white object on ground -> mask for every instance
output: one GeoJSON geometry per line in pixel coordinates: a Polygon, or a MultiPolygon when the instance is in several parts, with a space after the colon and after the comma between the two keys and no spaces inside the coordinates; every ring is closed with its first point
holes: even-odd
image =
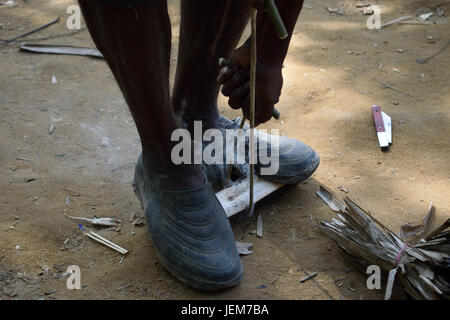
{"type": "Polygon", "coordinates": [[[424,21],[428,19],[428,18],[434,14],[433,12],[428,12],[430,13],[427,13],[419,15],[419,18],[423,20],[424,21]]]}
{"type": "MultiPolygon", "coordinates": [[[[216,195],[228,217],[230,217],[247,209],[248,206],[250,178],[248,177],[238,183],[217,192],[216,195]]],[[[254,202],[256,203],[275,191],[284,185],[264,180],[255,175],[254,180],[254,202]]]]}

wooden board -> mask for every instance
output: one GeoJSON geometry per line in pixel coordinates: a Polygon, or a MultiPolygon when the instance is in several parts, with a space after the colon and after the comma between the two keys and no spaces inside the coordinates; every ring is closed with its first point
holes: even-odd
{"type": "MultiPolygon", "coordinates": [[[[248,176],[247,178],[232,186],[222,190],[216,193],[216,197],[217,196],[228,217],[230,217],[247,209],[249,204],[249,186],[250,180],[248,176]]],[[[283,184],[274,183],[262,179],[255,176],[254,179],[255,184],[254,187],[254,198],[256,203],[283,186],[283,184]]]]}

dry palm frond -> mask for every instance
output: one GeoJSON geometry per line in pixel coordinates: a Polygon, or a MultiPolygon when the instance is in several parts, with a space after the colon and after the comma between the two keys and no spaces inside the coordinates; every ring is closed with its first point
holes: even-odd
{"type": "MultiPolygon", "coordinates": [[[[385,298],[389,300],[396,273],[406,293],[414,299],[450,299],[450,229],[450,218],[441,226],[423,235],[420,240],[409,243],[397,236],[372,216],[348,198],[344,198],[345,204],[322,185],[317,193],[337,214],[337,218],[333,218],[331,222],[321,221],[318,227],[327,235],[336,241],[337,245],[355,262],[361,266],[377,265],[383,270],[389,272],[385,298]]],[[[435,210],[432,205],[423,222],[423,226],[415,226],[412,230],[410,225],[401,227],[404,234],[408,230],[408,236],[413,236],[418,232],[427,232],[430,216],[434,215],[435,210]]]]}

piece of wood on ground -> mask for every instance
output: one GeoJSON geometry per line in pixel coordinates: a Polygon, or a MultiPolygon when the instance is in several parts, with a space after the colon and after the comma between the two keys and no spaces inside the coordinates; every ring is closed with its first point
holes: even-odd
{"type": "Polygon", "coordinates": [[[263,215],[259,214],[257,220],[257,229],[256,233],[259,238],[262,238],[263,234],[263,229],[262,216],[263,215]]]}
{"type": "Polygon", "coordinates": [[[248,255],[252,253],[254,252],[249,249],[253,246],[253,243],[243,242],[239,241],[236,241],[236,245],[238,253],[241,255],[248,255]]]}
{"type": "Polygon", "coordinates": [[[317,276],[318,272],[314,272],[314,273],[308,275],[304,277],[299,280],[300,283],[303,283],[317,276]]]}
{"type": "Polygon", "coordinates": [[[381,29],[388,26],[402,21],[409,20],[413,18],[413,16],[403,16],[405,17],[401,17],[387,22],[381,26],[381,29]]]}
{"type": "MultiPolygon", "coordinates": [[[[247,178],[235,184],[216,193],[217,197],[225,211],[228,217],[230,217],[247,209],[249,196],[249,186],[250,180],[248,176],[247,178]]],[[[263,199],[283,186],[283,185],[264,180],[255,176],[254,179],[254,199],[255,203],[263,199]]]]}

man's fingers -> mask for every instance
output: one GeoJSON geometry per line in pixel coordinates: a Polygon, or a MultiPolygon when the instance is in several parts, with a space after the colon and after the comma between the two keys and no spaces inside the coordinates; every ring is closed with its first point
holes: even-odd
{"type": "Polygon", "coordinates": [[[275,104],[269,103],[258,103],[256,104],[255,117],[255,126],[266,122],[270,120],[272,116],[274,105],[275,104]]]}
{"type": "Polygon", "coordinates": [[[229,98],[229,104],[233,109],[237,109],[243,106],[244,103],[244,99],[248,96],[249,92],[250,85],[247,81],[243,86],[240,86],[235,89],[234,89],[229,98]]]}
{"type": "Polygon", "coordinates": [[[249,78],[248,72],[247,72],[243,70],[239,70],[238,72],[234,73],[232,77],[223,85],[221,92],[227,97],[231,95],[235,88],[240,86],[244,84],[248,81],[248,76],[249,78]]]}
{"type": "Polygon", "coordinates": [[[232,77],[233,73],[230,67],[227,66],[221,69],[220,68],[219,74],[217,78],[217,83],[220,84],[220,85],[225,83],[226,82],[232,77]]]}
{"type": "MultiPolygon", "coordinates": [[[[273,109],[274,105],[261,105],[260,103],[256,102],[255,109],[255,127],[270,120],[272,116],[273,109]]],[[[250,95],[247,95],[246,97],[242,99],[241,107],[243,112],[244,116],[245,119],[250,120],[250,95]]]]}
{"type": "Polygon", "coordinates": [[[257,113],[257,115],[255,121],[255,126],[259,125],[260,124],[264,123],[270,120],[272,115],[272,112],[269,113],[265,112],[263,113],[257,113]]]}

